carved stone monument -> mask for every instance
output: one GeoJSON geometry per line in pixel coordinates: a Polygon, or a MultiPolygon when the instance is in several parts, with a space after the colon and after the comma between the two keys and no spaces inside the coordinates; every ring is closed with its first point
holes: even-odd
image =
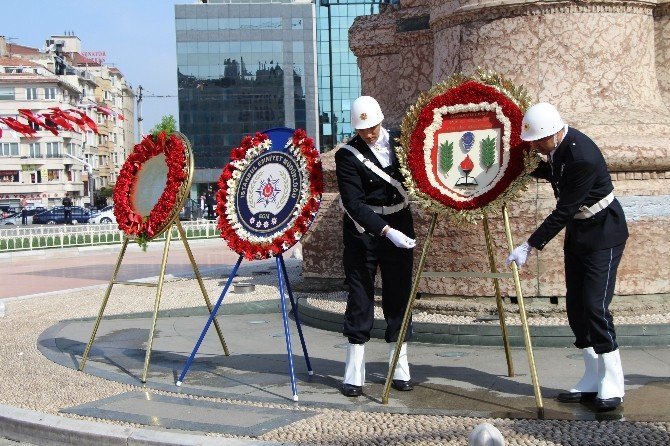
{"type": "MultiPolygon", "coordinates": [[[[619,270],[616,293],[621,295],[670,293],[670,91],[670,0],[627,1],[468,0],[402,0],[398,6],[386,5],[378,15],[357,18],[349,32],[350,47],[357,56],[362,75],[363,94],[374,96],[381,103],[387,128],[398,128],[407,108],[415,102],[419,94],[458,71],[471,76],[478,68],[499,72],[526,88],[535,102],[547,101],[555,104],[568,124],[588,134],[602,149],[614,180],[615,192],[625,209],[631,235],[619,270]]],[[[341,266],[341,213],[335,202],[337,186],[334,180],[333,151],[323,156],[326,191],[315,229],[304,243],[303,273],[306,277],[343,278],[341,266]]],[[[489,267],[480,225],[457,226],[451,221],[440,221],[425,270],[444,271],[487,271],[489,267]]],[[[529,261],[522,274],[524,296],[564,296],[562,237],[560,233],[545,249],[529,261]]],[[[514,240],[522,243],[551,211],[556,203],[548,183],[537,182],[518,200],[510,203],[514,240]]],[[[491,296],[493,291],[489,280],[424,279],[420,291],[446,295],[491,296]]],[[[498,269],[505,269],[504,260],[508,253],[500,221],[492,217],[492,230],[496,242],[498,269]]],[[[414,205],[418,243],[423,243],[428,217],[414,205]]],[[[503,283],[503,291],[513,295],[512,283],[503,283]]]]}

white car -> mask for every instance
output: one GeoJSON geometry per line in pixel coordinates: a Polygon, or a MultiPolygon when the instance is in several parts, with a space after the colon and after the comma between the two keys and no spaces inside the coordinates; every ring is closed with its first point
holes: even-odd
{"type": "Polygon", "coordinates": [[[116,218],[115,218],[113,206],[109,206],[104,209],[99,213],[90,219],[89,224],[116,224],[116,218]]]}

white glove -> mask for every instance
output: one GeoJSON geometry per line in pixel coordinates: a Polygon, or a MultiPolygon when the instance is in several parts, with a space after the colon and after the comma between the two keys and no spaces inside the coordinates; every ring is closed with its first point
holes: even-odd
{"type": "Polygon", "coordinates": [[[516,262],[518,267],[522,267],[526,263],[528,255],[529,255],[533,248],[526,241],[524,243],[516,247],[509,256],[506,261],[506,265],[509,267],[512,262],[516,262]]]}
{"type": "Polygon", "coordinates": [[[416,244],[415,240],[408,237],[403,233],[393,228],[389,228],[385,235],[396,247],[409,249],[414,248],[416,244]]]}

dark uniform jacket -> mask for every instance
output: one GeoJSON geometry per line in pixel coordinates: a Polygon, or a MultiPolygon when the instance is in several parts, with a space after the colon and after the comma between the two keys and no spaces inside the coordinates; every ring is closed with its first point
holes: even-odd
{"type": "MultiPolygon", "coordinates": [[[[388,206],[397,204],[403,201],[403,197],[396,188],[381,178],[357,159],[355,155],[345,148],[340,148],[335,155],[337,181],[343,205],[348,214],[369,233],[379,235],[384,227],[388,224],[389,219],[372,211],[368,205],[381,206],[388,206]]],[[[404,180],[400,172],[397,157],[394,157],[393,163],[384,170],[365,141],[357,135],[347,143],[358,150],[361,154],[402,184],[404,180]]],[[[394,136],[391,132],[389,138],[392,151],[394,144],[394,136]]],[[[407,208],[400,212],[408,212],[407,208]]],[[[350,219],[345,216],[345,222],[350,219]]],[[[411,234],[405,234],[411,237],[411,234]]]]}
{"type": "Polygon", "coordinates": [[[624,243],[629,235],[623,209],[616,199],[607,207],[589,219],[573,219],[582,205],[589,207],[608,195],[614,189],[603,155],[595,143],[588,136],[570,127],[566,136],[554,152],[551,164],[543,160],[531,175],[550,181],[557,201],[555,209],[529,238],[528,243],[535,248],[540,250],[565,227],[566,229],[564,248],[575,253],[582,253],[609,248],[624,243]]]}

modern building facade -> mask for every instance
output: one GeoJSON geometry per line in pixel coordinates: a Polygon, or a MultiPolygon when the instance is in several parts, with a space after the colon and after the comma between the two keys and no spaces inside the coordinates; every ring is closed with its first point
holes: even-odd
{"type": "Polygon", "coordinates": [[[223,167],[228,163],[230,150],[238,146],[245,135],[279,126],[302,128],[318,142],[318,113],[316,79],[315,14],[314,4],[309,0],[202,0],[198,3],[175,6],[180,131],[188,137],[193,147],[196,169],[192,197],[197,197],[210,185],[217,181],[223,167]]]}
{"type": "Polygon", "coordinates": [[[81,55],[81,41],[74,35],[54,36],[47,40],[47,49],[43,51],[29,47],[8,43],[0,36],[0,117],[9,117],[28,124],[37,132],[31,137],[5,128],[0,139],[0,205],[16,207],[22,206],[49,207],[60,204],[67,192],[76,205],[91,206],[92,192],[114,187],[121,165],[132,148],[134,140],[133,120],[134,110],[133,92],[118,69],[100,64],[81,55]],[[22,108],[38,116],[55,107],[64,111],[75,109],[82,111],[97,124],[98,134],[85,126],[75,126],[71,131],[60,127],[57,135],[33,122],[27,122],[19,112],[22,108]]]}
{"type": "Polygon", "coordinates": [[[379,13],[380,5],[389,2],[380,0],[318,0],[317,15],[318,88],[319,98],[319,122],[321,146],[322,152],[332,148],[339,142],[351,136],[353,132],[350,121],[350,105],[361,93],[361,79],[356,57],[349,48],[348,31],[357,16],[379,13]]]}

